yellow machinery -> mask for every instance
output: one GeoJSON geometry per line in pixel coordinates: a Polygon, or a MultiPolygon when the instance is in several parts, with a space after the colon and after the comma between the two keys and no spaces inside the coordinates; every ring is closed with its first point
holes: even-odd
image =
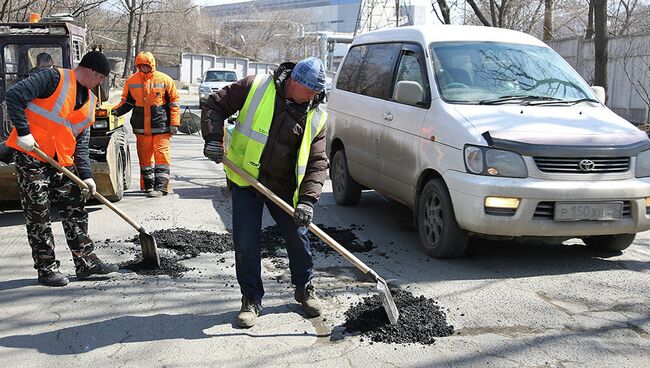
{"type": "MultiPolygon", "coordinates": [[[[71,17],[44,18],[37,22],[23,23],[0,23],[0,53],[3,61],[0,65],[0,100],[2,104],[0,139],[0,201],[14,201],[19,199],[18,190],[12,156],[13,150],[3,145],[11,130],[12,125],[8,118],[5,98],[6,92],[12,85],[38,71],[37,61],[44,53],[50,56],[55,67],[72,68],[76,67],[86,51],[86,28],[75,24],[71,17]]],[[[108,77],[103,87],[96,90],[95,94],[100,97],[96,112],[96,120],[91,129],[90,154],[93,174],[99,192],[111,201],[119,201],[131,182],[131,164],[129,147],[127,141],[123,118],[116,118],[110,114],[113,105],[108,104],[108,77]]]]}

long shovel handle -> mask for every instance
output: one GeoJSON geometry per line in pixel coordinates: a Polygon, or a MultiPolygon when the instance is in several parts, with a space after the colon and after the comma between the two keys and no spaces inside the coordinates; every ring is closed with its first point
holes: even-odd
{"type": "MultiPolygon", "coordinates": [[[[83,189],[90,190],[86,183],[69,170],[47,155],[42,151],[38,148],[35,147],[33,151],[35,153],[69,178],[83,189]]],[[[116,213],[138,231],[143,231],[141,226],[126,214],[116,207],[109,201],[103,196],[99,193],[95,191],[94,197],[97,199],[116,213]]]]}
{"type": "MultiPolygon", "coordinates": [[[[362,272],[369,275],[376,281],[379,277],[374,271],[354,255],[342,246],[312,222],[308,227],[310,231],[311,231],[332,248],[344,257],[362,272]]],[[[224,157],[222,161],[225,165],[257,189],[261,193],[272,201],[291,216],[294,214],[294,209],[283,200],[243,170],[224,157]]]]}

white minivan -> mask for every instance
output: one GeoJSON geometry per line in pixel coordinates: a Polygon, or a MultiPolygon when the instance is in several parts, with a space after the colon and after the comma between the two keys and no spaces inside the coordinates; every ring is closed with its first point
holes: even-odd
{"type": "Polygon", "coordinates": [[[504,238],[535,237],[557,240],[581,238],[587,246],[606,251],[621,251],[632,243],[636,233],[650,229],[650,141],[645,133],[615,114],[604,105],[605,93],[601,87],[590,87],[566,61],[541,41],[527,34],[498,28],[463,26],[398,27],[366,33],[356,37],[338,71],[328,101],[327,151],[331,161],[330,175],[335,199],[340,205],[354,205],[360,198],[363,188],[373,189],[412,207],[420,241],[426,252],[435,257],[453,257],[463,255],[470,235],[504,238]]]}

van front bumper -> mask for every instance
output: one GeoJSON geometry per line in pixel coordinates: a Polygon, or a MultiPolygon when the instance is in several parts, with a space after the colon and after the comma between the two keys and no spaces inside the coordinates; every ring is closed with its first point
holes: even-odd
{"type": "Polygon", "coordinates": [[[475,233],[504,236],[574,236],[605,235],[642,232],[650,229],[650,215],[645,203],[645,197],[650,197],[650,178],[601,181],[577,181],[544,180],[529,178],[522,179],[489,177],[469,174],[456,171],[447,171],[444,176],[450,193],[457,221],[461,228],[475,233]],[[606,202],[608,201],[623,201],[627,208],[622,219],[607,221],[554,221],[553,216],[553,209],[556,202],[606,202]],[[519,206],[513,214],[502,214],[496,215],[486,213],[485,198],[489,196],[520,198],[519,206]]]}

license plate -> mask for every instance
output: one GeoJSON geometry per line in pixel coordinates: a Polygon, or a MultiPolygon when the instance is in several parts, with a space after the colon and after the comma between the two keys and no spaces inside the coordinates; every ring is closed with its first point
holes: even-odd
{"type": "Polygon", "coordinates": [[[623,202],[602,202],[598,203],[582,202],[565,202],[563,203],[556,203],[555,205],[554,220],[559,221],[596,220],[616,220],[622,218],[623,202]]]}

